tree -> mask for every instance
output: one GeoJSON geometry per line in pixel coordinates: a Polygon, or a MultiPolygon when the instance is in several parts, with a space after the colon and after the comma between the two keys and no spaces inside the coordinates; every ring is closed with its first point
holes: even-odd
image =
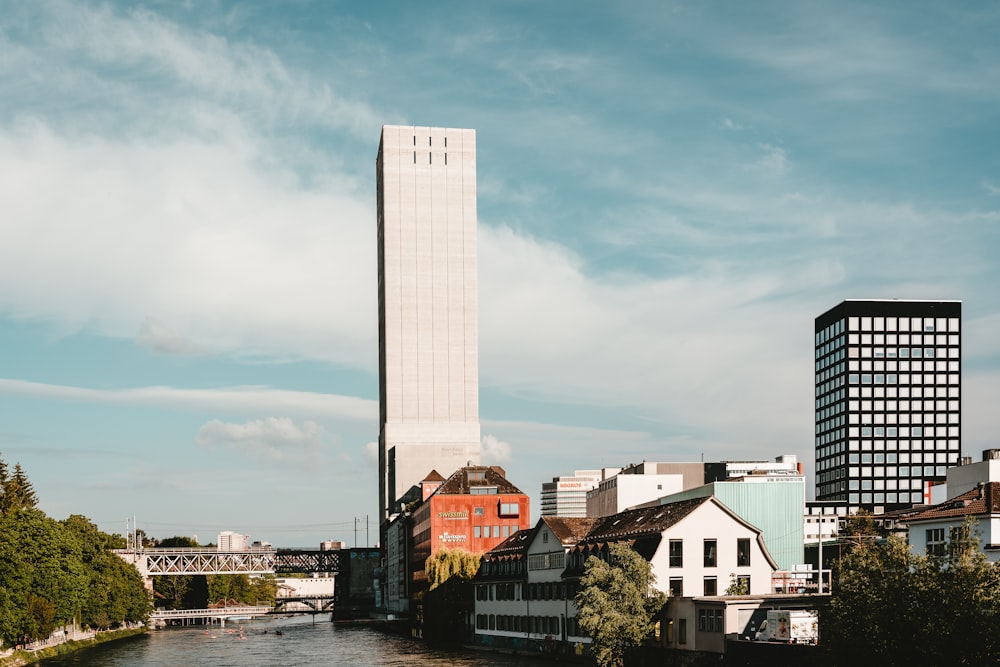
{"type": "Polygon", "coordinates": [[[0,638],[8,643],[25,636],[35,636],[45,624],[48,612],[46,606],[39,602],[29,602],[34,598],[53,604],[52,620],[56,625],[72,621],[80,608],[85,597],[88,578],[81,556],[81,548],[75,537],[67,532],[59,522],[49,518],[38,509],[21,509],[0,518],[0,589],[5,593],[0,598],[0,638]]]}
{"type": "Polygon", "coordinates": [[[111,550],[125,547],[125,540],[122,536],[103,533],[86,517],[79,515],[72,515],[61,522],[67,532],[74,535],[81,548],[82,559],[89,581],[79,615],[80,625],[101,629],[115,627],[127,622],[143,622],[148,619],[151,605],[150,597],[136,568],[115,555],[111,550]]]}
{"type": "Polygon", "coordinates": [[[185,536],[173,536],[159,541],[156,545],[159,548],[198,548],[199,546],[197,542],[193,538],[185,536]]]}
{"type": "Polygon", "coordinates": [[[835,569],[834,588],[829,609],[821,619],[825,640],[837,664],[880,664],[885,666],[923,664],[946,665],[996,664],[1000,655],[996,628],[1000,626],[1000,566],[988,563],[979,548],[970,523],[954,532],[944,556],[914,554],[903,539],[894,537],[882,542],[861,542],[842,558],[835,569]]]}
{"type": "Polygon", "coordinates": [[[55,629],[55,604],[47,599],[29,593],[27,600],[27,615],[29,622],[25,635],[33,640],[48,638],[55,629]]]}
{"type": "Polygon", "coordinates": [[[471,580],[478,571],[481,560],[479,556],[462,549],[441,549],[434,554],[427,558],[425,562],[425,572],[430,585],[429,591],[435,589],[453,576],[457,576],[466,581],[471,580]]]}
{"type": "Polygon", "coordinates": [[[746,578],[740,578],[736,577],[735,573],[730,573],[730,583],[725,592],[725,596],[734,596],[749,595],[749,587],[746,578]]]}
{"type": "Polygon", "coordinates": [[[879,531],[873,516],[869,511],[862,508],[856,513],[845,518],[842,528],[838,531],[841,536],[855,544],[859,544],[865,541],[870,541],[879,535],[879,531]]]}
{"type": "Polygon", "coordinates": [[[592,556],[585,562],[585,572],[580,581],[581,589],[575,599],[579,614],[579,625],[592,639],[592,647],[597,663],[603,667],[621,666],[627,649],[640,643],[652,634],[655,628],[655,619],[667,599],[666,594],[654,588],[655,579],[649,563],[626,543],[614,543],[609,548],[607,561],[592,556]]]}
{"type": "Polygon", "coordinates": [[[31,483],[20,464],[16,464],[12,476],[9,472],[7,464],[0,457],[0,514],[7,515],[21,509],[37,507],[37,496],[31,483]]]}
{"type": "Polygon", "coordinates": [[[14,473],[10,481],[10,486],[15,497],[15,502],[18,509],[23,508],[33,508],[37,506],[37,497],[32,484],[20,464],[20,463],[15,464],[14,473]]]}
{"type": "Polygon", "coordinates": [[[228,601],[234,601],[242,603],[249,603],[251,596],[251,587],[248,575],[244,574],[217,574],[206,576],[210,603],[224,603],[228,601]]]}

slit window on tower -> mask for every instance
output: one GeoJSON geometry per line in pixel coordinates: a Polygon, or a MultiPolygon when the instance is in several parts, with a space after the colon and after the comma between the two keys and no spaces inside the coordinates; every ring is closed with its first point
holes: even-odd
{"type": "Polygon", "coordinates": [[[447,165],[447,153],[444,153],[444,164],[447,165]]]}
{"type": "Polygon", "coordinates": [[[416,151],[414,151],[413,156],[413,161],[415,165],[417,161],[416,155],[416,151]]]}
{"type": "Polygon", "coordinates": [[[432,164],[432,153],[429,153],[429,164],[432,164]]]}
{"type": "Polygon", "coordinates": [[[413,139],[413,145],[416,146],[416,137],[414,134],[413,139]]]}

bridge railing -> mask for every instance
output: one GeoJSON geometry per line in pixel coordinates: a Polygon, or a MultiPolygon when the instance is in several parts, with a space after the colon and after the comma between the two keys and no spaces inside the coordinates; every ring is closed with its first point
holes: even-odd
{"type": "Polygon", "coordinates": [[[143,576],[206,574],[237,574],[336,573],[340,571],[341,553],[336,550],[308,550],[276,549],[269,547],[252,547],[244,550],[223,551],[213,548],[157,548],[134,550],[124,549],[114,551],[123,559],[135,565],[143,576]]]}

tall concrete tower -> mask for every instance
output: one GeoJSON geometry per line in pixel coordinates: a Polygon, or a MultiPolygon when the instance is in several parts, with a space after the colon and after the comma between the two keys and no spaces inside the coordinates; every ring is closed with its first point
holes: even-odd
{"type": "Polygon", "coordinates": [[[380,476],[380,521],[385,521],[433,469],[446,477],[461,466],[480,463],[480,429],[478,409],[478,382],[476,148],[475,130],[384,125],[377,158],[380,412],[379,460],[380,476]]]}

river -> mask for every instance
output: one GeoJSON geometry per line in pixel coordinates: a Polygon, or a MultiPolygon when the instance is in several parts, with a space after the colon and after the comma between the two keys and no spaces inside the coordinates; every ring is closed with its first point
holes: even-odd
{"type": "Polygon", "coordinates": [[[151,631],[145,635],[100,645],[36,663],[44,667],[248,667],[350,665],[420,666],[435,667],[510,667],[514,665],[551,665],[549,661],[475,651],[452,652],[430,649],[421,642],[382,632],[363,625],[335,625],[326,617],[295,616],[283,618],[268,618],[240,624],[230,622],[223,630],[214,625],[207,633],[204,627],[172,628],[151,631]]]}

